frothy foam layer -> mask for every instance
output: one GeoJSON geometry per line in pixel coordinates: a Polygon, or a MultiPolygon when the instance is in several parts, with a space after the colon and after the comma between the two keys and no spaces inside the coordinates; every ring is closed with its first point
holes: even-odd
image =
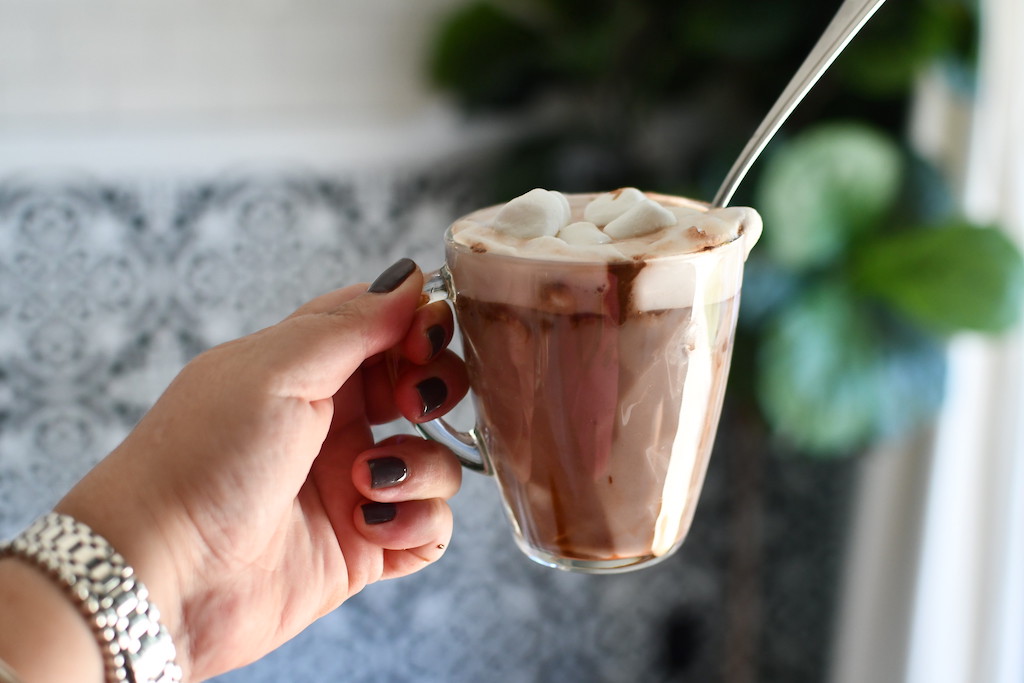
{"type": "Polygon", "coordinates": [[[611,270],[616,282],[630,281],[629,308],[640,312],[690,307],[694,301],[711,304],[734,297],[740,289],[742,262],[761,233],[761,219],[754,210],[742,207],[715,209],[694,201],[625,188],[604,194],[563,195],[549,190],[534,190],[503,205],[481,209],[455,222],[450,231],[452,244],[471,253],[513,258],[523,263],[493,263],[484,269],[463,268],[462,281],[483,300],[558,311],[566,301],[587,311],[595,293],[605,291],[611,270]],[[531,263],[551,263],[543,293],[523,286],[523,277],[537,277],[531,263]],[[553,301],[545,294],[558,292],[553,301]],[[743,258],[732,256],[741,249],[743,258]]]}
{"type": "Polygon", "coordinates": [[[704,251],[742,238],[747,255],[760,236],[763,222],[755,210],[744,207],[711,208],[702,203],[677,197],[642,192],[635,188],[622,188],[616,191],[594,195],[564,195],[554,191],[535,189],[502,205],[479,210],[456,222],[451,229],[453,241],[473,249],[537,259],[613,263],[704,251]]]}

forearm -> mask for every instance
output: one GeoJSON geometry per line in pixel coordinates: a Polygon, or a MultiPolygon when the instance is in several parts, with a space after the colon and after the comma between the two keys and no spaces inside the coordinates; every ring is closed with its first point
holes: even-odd
{"type": "Polygon", "coordinates": [[[0,656],[21,678],[24,683],[78,681],[103,683],[104,667],[97,639],[71,600],[54,581],[39,570],[19,559],[9,558],[0,561],[0,656]]]}

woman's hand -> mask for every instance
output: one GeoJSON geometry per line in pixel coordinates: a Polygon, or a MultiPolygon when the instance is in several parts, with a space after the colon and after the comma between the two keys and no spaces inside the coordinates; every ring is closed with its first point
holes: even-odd
{"type": "Polygon", "coordinates": [[[418,423],[448,411],[468,390],[462,361],[444,348],[452,336],[452,315],[445,303],[418,308],[423,278],[412,262],[403,259],[370,286],[352,286],[315,299],[275,326],[210,350],[189,363],[126,440],[69,493],[56,509],[87,523],[119,549],[147,585],[178,648],[178,661],[190,679],[201,680],[260,658],[373,581],[409,574],[440,558],[453,532],[448,500],[459,488],[462,473],[453,455],[439,445],[413,437],[394,437],[374,445],[370,427],[402,415],[418,423]]]}

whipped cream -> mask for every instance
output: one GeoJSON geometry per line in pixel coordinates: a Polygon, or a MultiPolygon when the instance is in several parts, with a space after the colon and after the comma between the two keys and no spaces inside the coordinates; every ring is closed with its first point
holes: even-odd
{"type": "Polygon", "coordinates": [[[565,195],[556,191],[535,189],[502,205],[482,209],[459,220],[451,228],[452,240],[462,245],[495,253],[544,259],[608,263],[704,251],[743,238],[745,256],[761,236],[762,220],[755,210],[744,207],[712,208],[702,203],[682,198],[645,192],[628,187],[601,194],[565,195]]]}

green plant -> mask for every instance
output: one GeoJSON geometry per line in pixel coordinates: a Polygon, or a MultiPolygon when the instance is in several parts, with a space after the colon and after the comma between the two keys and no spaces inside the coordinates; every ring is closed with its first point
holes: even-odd
{"type": "MultiPolygon", "coordinates": [[[[737,195],[736,202],[755,205],[765,217],[764,241],[750,259],[729,401],[745,405],[743,421],[750,414],[803,453],[851,454],[884,435],[896,434],[933,415],[942,397],[947,336],[956,330],[1002,331],[1017,321],[1024,305],[1024,268],[1019,251],[995,229],[965,224],[937,171],[911,152],[902,131],[914,80],[923,67],[940,62],[969,81],[974,45],[975,14],[971,0],[909,0],[885,5],[802,106],[737,195]]],[[[494,176],[494,199],[504,199],[537,186],[573,191],[606,189],[626,185],[709,198],[747,135],[770,105],[836,8],[813,0],[780,0],[770,3],[735,0],[523,0],[516,2],[477,0],[457,9],[439,31],[430,62],[432,79],[464,105],[468,113],[544,111],[543,124],[509,147],[494,176]]]]}
{"type": "Polygon", "coordinates": [[[750,306],[744,321],[757,337],[758,366],[755,389],[760,407],[772,429],[809,453],[844,453],[864,446],[880,437],[902,432],[937,412],[943,393],[944,341],[949,333],[962,330],[1001,332],[1016,322],[1024,306],[1024,263],[1019,252],[999,230],[970,225],[950,214],[927,217],[905,209],[920,203],[924,186],[909,173],[915,162],[888,137],[862,124],[818,125],[790,141],[768,160],[757,189],[757,201],[767,225],[760,253],[753,255],[745,295],[750,306]]]}

